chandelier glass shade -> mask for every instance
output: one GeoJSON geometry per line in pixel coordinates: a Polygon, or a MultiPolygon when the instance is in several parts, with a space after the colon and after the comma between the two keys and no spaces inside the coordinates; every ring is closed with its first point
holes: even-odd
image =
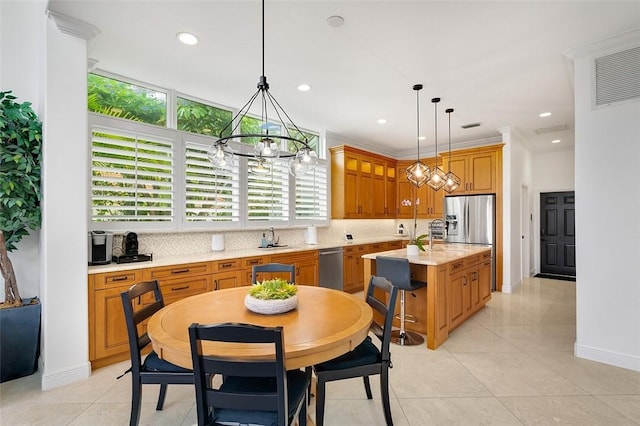
{"type": "Polygon", "coordinates": [[[443,187],[445,183],[446,179],[446,174],[438,165],[438,157],[437,134],[437,106],[440,101],[440,98],[432,98],[431,102],[434,104],[435,118],[435,167],[431,171],[429,178],[426,183],[434,190],[436,191],[443,187]]]}
{"type": "Polygon", "coordinates": [[[310,145],[305,133],[301,131],[270,92],[264,70],[265,58],[265,39],[264,0],[262,0],[262,74],[257,85],[257,90],[226,126],[218,133],[218,138],[209,149],[207,156],[214,166],[218,168],[226,168],[234,165],[235,157],[246,157],[256,159],[256,164],[249,168],[251,172],[260,174],[269,172],[274,162],[280,159],[289,159],[289,172],[294,176],[302,176],[316,167],[318,163],[318,158],[317,154],[310,145]],[[260,101],[260,133],[245,133],[238,131],[245,117],[255,120],[248,115],[256,99],[260,101]],[[254,143],[253,152],[244,152],[233,150],[230,145],[230,141],[254,143]]]}
{"type": "Polygon", "coordinates": [[[449,153],[448,170],[443,188],[447,193],[451,193],[455,191],[459,187],[460,183],[460,178],[451,171],[451,113],[455,111],[453,108],[449,108],[444,111],[448,114],[449,136],[449,153]]]}
{"type": "Polygon", "coordinates": [[[430,168],[420,160],[420,138],[420,127],[419,104],[419,91],[423,88],[423,84],[414,84],[413,89],[416,93],[417,126],[417,160],[405,170],[408,180],[415,186],[419,188],[427,182],[431,173],[430,168]]]}

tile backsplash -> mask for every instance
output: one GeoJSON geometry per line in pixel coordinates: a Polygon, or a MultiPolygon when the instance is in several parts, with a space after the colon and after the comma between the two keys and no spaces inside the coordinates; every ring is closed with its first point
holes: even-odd
{"type": "MultiPolygon", "coordinates": [[[[138,233],[139,253],[151,253],[157,257],[176,255],[206,253],[212,251],[212,235],[217,234],[223,234],[225,250],[237,250],[251,248],[257,248],[260,244],[263,232],[268,234],[268,226],[263,230],[232,231],[222,232],[193,232],[171,233],[138,233]]],[[[332,220],[329,226],[317,228],[317,234],[318,244],[328,244],[339,241],[343,241],[345,231],[353,234],[355,241],[376,237],[391,236],[396,233],[398,224],[403,223],[405,230],[409,229],[412,221],[408,219],[404,220],[386,219],[370,219],[366,220],[332,220]]],[[[275,234],[280,240],[280,244],[285,244],[291,246],[297,246],[305,244],[304,236],[306,228],[289,228],[275,229],[275,234]]],[[[113,245],[116,256],[122,254],[122,235],[114,235],[113,245]]],[[[418,230],[421,234],[428,226],[428,220],[418,220],[418,230]]]]}

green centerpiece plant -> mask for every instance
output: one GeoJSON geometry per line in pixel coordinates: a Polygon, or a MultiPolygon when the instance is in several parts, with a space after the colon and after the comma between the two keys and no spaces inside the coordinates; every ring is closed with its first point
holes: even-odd
{"type": "Polygon", "coordinates": [[[252,285],[249,294],[254,298],[266,300],[277,300],[290,298],[297,293],[297,287],[283,279],[277,278],[270,280],[266,280],[252,285]]]}
{"type": "Polygon", "coordinates": [[[296,308],[298,304],[297,286],[279,278],[267,280],[252,285],[248,293],[245,298],[245,305],[250,311],[260,314],[278,314],[290,311],[296,308]]]}

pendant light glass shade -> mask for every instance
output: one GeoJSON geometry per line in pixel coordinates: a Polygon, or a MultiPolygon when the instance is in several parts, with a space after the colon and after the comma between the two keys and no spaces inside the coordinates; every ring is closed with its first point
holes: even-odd
{"type": "Polygon", "coordinates": [[[415,186],[419,188],[426,183],[430,176],[430,170],[428,166],[421,162],[419,151],[420,145],[419,141],[420,133],[419,108],[419,91],[423,88],[423,84],[417,84],[413,86],[413,90],[416,91],[417,117],[417,161],[410,166],[406,170],[407,179],[415,186]]]}
{"type": "Polygon", "coordinates": [[[443,188],[447,193],[451,193],[455,191],[459,187],[460,183],[460,178],[451,171],[451,113],[455,111],[453,108],[449,108],[444,111],[448,114],[449,132],[449,151],[448,172],[446,175],[446,179],[443,188]]]}
{"type": "Polygon", "coordinates": [[[269,85],[264,71],[265,65],[265,23],[264,0],[262,0],[262,74],[257,85],[257,90],[248,101],[219,133],[218,138],[208,151],[208,157],[215,167],[224,168],[231,164],[233,157],[247,157],[255,160],[257,165],[250,166],[249,170],[254,173],[263,173],[271,169],[271,164],[279,159],[290,159],[289,164],[290,173],[295,176],[301,176],[315,168],[318,163],[318,158],[309,143],[307,137],[292,120],[269,91],[269,85]],[[251,133],[242,133],[241,124],[245,118],[255,120],[249,113],[255,100],[260,102],[261,110],[259,132],[251,133]],[[235,152],[229,145],[230,141],[255,143],[253,153],[235,152]],[[280,128],[277,132],[268,132],[273,126],[280,128]]]}
{"type": "Polygon", "coordinates": [[[438,161],[437,134],[437,105],[440,101],[440,98],[432,98],[432,103],[434,104],[435,116],[435,158],[436,166],[432,170],[429,178],[426,183],[434,190],[436,191],[443,187],[446,181],[446,173],[437,165],[438,161]]]}

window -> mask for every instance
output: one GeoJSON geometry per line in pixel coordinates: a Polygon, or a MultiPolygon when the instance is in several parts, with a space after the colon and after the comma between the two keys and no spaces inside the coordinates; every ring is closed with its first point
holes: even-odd
{"type": "Polygon", "coordinates": [[[207,152],[210,146],[204,139],[198,140],[192,135],[185,135],[185,221],[193,223],[218,222],[239,222],[239,202],[240,197],[239,184],[239,169],[237,165],[232,165],[226,170],[214,169],[207,157],[207,152]]]}
{"type": "MultiPolygon", "coordinates": [[[[246,115],[241,119],[240,126],[240,134],[262,134],[262,128],[261,119],[252,117],[246,115]]],[[[281,126],[273,123],[268,123],[267,128],[270,135],[280,135],[281,130],[281,126]]],[[[259,142],[260,138],[258,137],[246,137],[248,138],[243,138],[242,142],[248,144],[255,145],[259,142]]]]}
{"type": "Polygon", "coordinates": [[[88,110],[109,116],[162,126],[166,126],[167,114],[167,97],[166,93],[95,74],[89,73],[88,78],[88,110]]]}
{"type": "MultiPolygon", "coordinates": [[[[267,221],[271,222],[278,221],[283,222],[289,220],[289,181],[288,164],[282,160],[277,160],[272,163],[269,171],[263,174],[249,172],[247,175],[247,218],[248,222],[252,222],[267,221]]],[[[256,168],[258,165],[256,160],[248,157],[247,161],[249,169],[256,168]]]]}
{"type": "Polygon", "coordinates": [[[325,160],[320,160],[318,165],[313,171],[295,179],[295,220],[307,220],[322,221],[326,220],[328,212],[327,175],[327,166],[325,160]]]}
{"type": "MultiPolygon", "coordinates": [[[[294,178],[288,172],[289,157],[272,162],[267,173],[257,174],[249,170],[259,165],[253,157],[238,157],[224,171],[214,168],[206,155],[216,137],[233,117],[234,111],[173,94],[171,90],[155,90],[149,85],[141,85],[90,73],[88,87],[91,154],[91,189],[90,228],[120,231],[140,229],[155,230],[261,228],[279,223],[283,226],[327,223],[328,216],[327,183],[328,173],[327,160],[320,158],[317,169],[302,177],[294,178]],[[176,112],[173,117],[166,118],[167,110],[176,112]],[[166,123],[172,123],[177,129],[167,128],[166,123]]],[[[242,133],[260,133],[260,119],[246,116],[240,123],[242,133]]],[[[236,152],[253,153],[252,140],[243,142],[229,141],[229,146],[236,152]]],[[[321,153],[320,138],[313,133],[303,132],[312,147],[321,153]]],[[[299,148],[289,141],[282,141],[281,150],[295,151],[299,148]]],[[[271,135],[279,135],[282,130],[277,124],[268,128],[271,135]]],[[[225,136],[231,134],[231,127],[224,131],[225,136]]],[[[292,137],[300,137],[300,132],[292,133],[292,137]]]]}
{"type": "Polygon", "coordinates": [[[177,97],[177,126],[178,130],[210,136],[219,136],[222,131],[224,136],[230,135],[232,126],[225,128],[231,121],[233,117],[232,111],[216,107],[184,98],[177,97]]]}
{"type": "Polygon", "coordinates": [[[174,157],[172,140],[155,135],[93,125],[91,129],[92,157],[91,169],[92,175],[91,182],[92,222],[174,222],[174,157]]]}

